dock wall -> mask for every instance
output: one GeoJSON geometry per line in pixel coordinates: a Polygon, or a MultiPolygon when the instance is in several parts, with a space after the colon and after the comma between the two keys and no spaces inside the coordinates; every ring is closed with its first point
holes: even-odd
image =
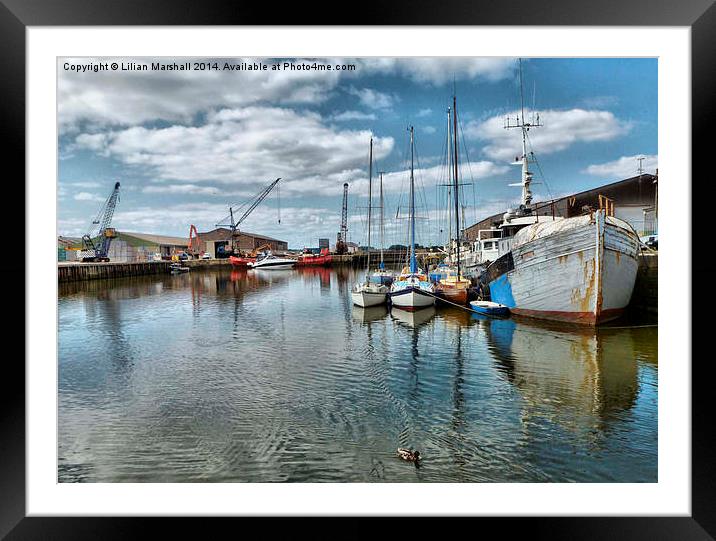
{"type": "Polygon", "coordinates": [[[639,265],[634,289],[629,307],[629,311],[641,311],[656,316],[658,311],[658,253],[645,253],[639,256],[639,265]]]}
{"type": "Polygon", "coordinates": [[[115,263],[111,262],[95,263],[76,263],[58,264],[58,283],[85,280],[104,279],[153,274],[161,274],[170,272],[170,266],[171,262],[165,261],[149,262],[115,263]]]}

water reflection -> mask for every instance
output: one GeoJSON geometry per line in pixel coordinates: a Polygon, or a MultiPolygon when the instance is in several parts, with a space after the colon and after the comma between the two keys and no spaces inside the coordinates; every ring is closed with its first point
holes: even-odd
{"type": "Polygon", "coordinates": [[[412,312],[380,306],[361,310],[350,301],[351,269],[316,269],[289,271],[223,270],[60,285],[59,307],[59,481],[352,481],[357,482],[656,481],[657,367],[657,328],[571,329],[520,321],[491,319],[440,306],[412,312]],[[397,446],[418,448],[425,459],[418,471],[395,458],[397,446]]]}
{"type": "Polygon", "coordinates": [[[512,320],[491,319],[483,322],[488,342],[498,369],[503,376],[521,390],[527,405],[539,405],[549,401],[556,410],[564,408],[605,417],[631,408],[634,404],[638,390],[638,371],[634,329],[591,329],[571,328],[567,332],[558,326],[535,322],[530,325],[519,324],[512,320]]]}
{"type": "Polygon", "coordinates": [[[365,308],[354,305],[352,308],[352,316],[354,320],[363,323],[367,323],[383,319],[388,315],[389,311],[386,305],[373,306],[365,308]]]}
{"type": "Polygon", "coordinates": [[[401,325],[411,328],[416,328],[429,322],[436,314],[436,308],[432,306],[412,311],[395,308],[391,308],[390,313],[392,317],[401,325]]]}

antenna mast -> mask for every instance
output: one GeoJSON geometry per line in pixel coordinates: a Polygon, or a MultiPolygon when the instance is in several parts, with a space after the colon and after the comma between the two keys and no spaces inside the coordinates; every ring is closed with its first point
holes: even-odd
{"type": "Polygon", "coordinates": [[[521,160],[522,168],[522,205],[527,206],[531,204],[532,200],[532,193],[530,187],[532,178],[532,174],[529,170],[529,162],[527,150],[527,133],[531,127],[541,127],[539,115],[531,122],[525,122],[524,113],[524,96],[521,57],[519,63],[520,98],[521,104],[520,117],[516,118],[514,125],[509,117],[505,121],[504,129],[520,128],[522,132],[522,156],[516,160],[518,164],[521,160]]]}
{"type": "Polygon", "coordinates": [[[643,175],[644,171],[643,166],[643,162],[645,159],[644,155],[637,158],[639,165],[637,171],[637,172],[640,176],[643,175]]]}

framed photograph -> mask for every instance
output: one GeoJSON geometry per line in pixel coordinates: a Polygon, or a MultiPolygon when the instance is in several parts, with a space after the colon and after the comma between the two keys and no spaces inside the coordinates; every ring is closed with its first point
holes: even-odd
{"type": "Polygon", "coordinates": [[[0,11],[4,109],[14,160],[25,174],[26,366],[12,365],[2,414],[0,536],[11,538],[135,536],[146,516],[437,516],[528,517],[531,535],[558,537],[694,538],[710,539],[716,527],[707,362],[693,364],[691,287],[707,267],[692,263],[691,250],[708,214],[691,211],[692,178],[704,169],[705,128],[712,120],[715,7],[694,0],[676,10],[632,2],[609,10],[587,3],[542,13],[519,3],[478,10],[467,3],[438,18],[358,15],[354,26],[302,26],[253,6],[250,17],[217,7],[110,4],[101,13],[76,0],[62,3],[5,1],[0,11]]]}

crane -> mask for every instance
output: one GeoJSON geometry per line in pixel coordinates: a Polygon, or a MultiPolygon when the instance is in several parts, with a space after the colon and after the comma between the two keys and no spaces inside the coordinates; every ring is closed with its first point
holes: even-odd
{"type": "Polygon", "coordinates": [[[198,232],[195,225],[191,224],[190,226],[189,235],[188,253],[195,258],[201,255],[201,242],[198,235],[198,232]]]}
{"type": "Polygon", "coordinates": [[[342,209],[341,228],[337,238],[336,249],[336,254],[343,254],[347,253],[347,219],[348,187],[349,187],[348,183],[344,183],[343,187],[344,189],[343,196],[342,209]]]}
{"type": "Polygon", "coordinates": [[[100,208],[89,230],[82,238],[83,252],[82,262],[104,261],[109,262],[108,253],[111,241],[117,236],[116,229],[109,227],[119,198],[119,194],[120,182],[116,182],[112,191],[107,199],[100,208]]]}
{"type": "MultiPolygon", "coordinates": [[[[231,231],[231,248],[233,253],[237,253],[237,247],[236,245],[239,234],[238,226],[242,223],[276,186],[282,178],[278,178],[248,201],[244,203],[236,209],[238,211],[249,205],[238,220],[234,221],[234,207],[229,207],[229,224],[216,224],[216,227],[228,227],[231,231]]],[[[279,224],[280,222],[280,206],[279,208],[279,224]]]]}

